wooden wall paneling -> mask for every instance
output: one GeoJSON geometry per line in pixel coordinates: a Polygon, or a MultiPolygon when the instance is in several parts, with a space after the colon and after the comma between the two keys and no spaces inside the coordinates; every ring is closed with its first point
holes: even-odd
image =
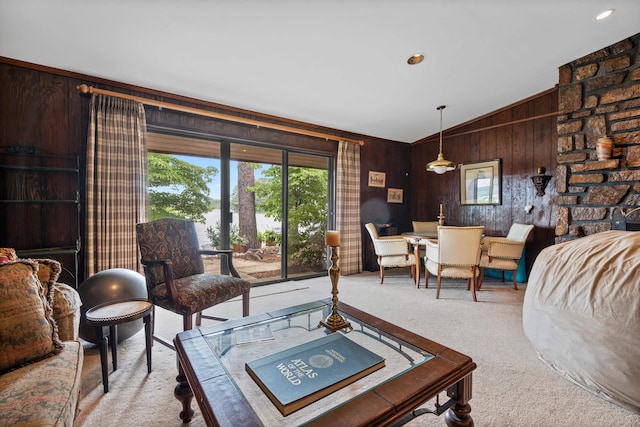
{"type": "MultiPolygon", "coordinates": [[[[415,150],[411,149],[410,176],[410,191],[411,195],[410,212],[410,220],[424,220],[421,218],[427,218],[426,210],[425,206],[426,202],[425,198],[427,186],[426,172],[424,170],[425,149],[419,149],[415,150]]],[[[422,144],[425,146],[428,144],[422,144]]]]}
{"type": "Polygon", "coordinates": [[[40,126],[34,126],[34,123],[39,123],[39,117],[40,109],[33,109],[33,91],[38,89],[38,72],[31,70],[26,72],[22,72],[14,67],[4,67],[6,78],[2,83],[2,98],[6,103],[6,107],[7,111],[3,111],[3,121],[6,127],[5,139],[1,143],[6,146],[13,146],[18,145],[31,146],[40,138],[40,126]]]}
{"type": "MultiPolygon", "coordinates": [[[[459,218],[460,214],[458,169],[441,175],[426,171],[426,165],[437,158],[439,147],[439,140],[438,135],[433,135],[412,145],[411,154],[412,169],[419,177],[412,179],[412,192],[413,200],[418,200],[419,206],[412,206],[412,219],[424,221],[436,221],[439,213],[439,206],[442,202],[445,215],[445,224],[456,224],[460,222],[459,218]]],[[[443,153],[445,158],[457,164],[464,158],[466,148],[461,145],[467,142],[463,137],[448,137],[445,133],[443,143],[443,153]]],[[[473,138],[473,134],[467,136],[473,138]]]]}
{"type": "MultiPolygon", "coordinates": [[[[512,178],[511,199],[512,207],[511,212],[512,214],[511,223],[532,223],[532,216],[523,210],[526,205],[532,205],[532,196],[536,193],[532,193],[533,186],[530,179],[531,173],[531,167],[528,163],[527,150],[532,148],[531,144],[526,143],[527,130],[528,122],[522,122],[511,125],[512,167],[512,178]]],[[[515,107],[513,111],[513,120],[519,120],[525,118],[528,110],[527,105],[521,105],[515,107]]],[[[502,229],[503,236],[509,231],[502,229]]]]}
{"type": "MultiPolygon", "coordinates": [[[[426,167],[429,162],[436,160],[439,152],[439,139],[436,138],[423,145],[426,146],[425,154],[421,160],[421,173],[426,184],[425,187],[428,191],[427,195],[423,197],[423,211],[420,220],[425,221],[436,221],[439,214],[439,205],[443,204],[444,213],[446,217],[444,221],[448,223],[455,200],[450,184],[452,172],[445,173],[444,175],[438,175],[432,172],[427,172],[426,167]]],[[[443,149],[444,157],[455,162],[455,154],[454,145],[448,139],[443,142],[443,149]]]]}
{"type": "MultiPolygon", "coordinates": [[[[13,103],[12,90],[15,90],[12,81],[13,77],[9,67],[4,66],[0,66],[0,87],[2,91],[2,96],[0,96],[0,117],[3,117],[0,121],[0,144],[2,149],[5,150],[11,140],[15,139],[17,133],[15,127],[17,120],[17,113],[13,108],[13,103]]],[[[15,227],[16,224],[10,223],[10,207],[6,204],[0,204],[0,245],[4,245],[7,234],[10,227],[15,227]]],[[[0,171],[0,179],[3,183],[0,187],[0,198],[5,199],[8,197],[7,193],[9,190],[7,180],[8,174],[4,171],[0,171]]]]}
{"type": "MultiPolygon", "coordinates": [[[[433,196],[438,202],[431,213],[433,220],[437,220],[437,216],[439,213],[439,203],[443,203],[443,209],[445,217],[445,225],[452,225],[460,224],[462,212],[460,205],[459,192],[460,187],[459,174],[459,165],[465,157],[460,148],[463,143],[461,137],[452,136],[444,138],[443,147],[444,158],[453,161],[456,165],[456,170],[440,175],[430,174],[438,184],[437,191],[433,196]]],[[[432,158],[429,161],[435,160],[437,156],[437,149],[432,158]]]]}
{"type": "MultiPolygon", "coordinates": [[[[553,175],[556,169],[557,139],[557,120],[554,116],[535,120],[533,124],[534,144],[533,158],[536,166],[544,166],[548,174],[553,175]]],[[[536,196],[540,204],[536,204],[537,212],[533,212],[537,235],[532,244],[533,252],[537,255],[543,248],[553,244],[555,237],[555,207],[551,203],[552,195],[556,194],[555,187],[555,181],[552,177],[548,185],[544,196],[540,197],[536,196]]],[[[557,90],[551,96],[536,100],[534,104],[537,111],[557,111],[557,90]]],[[[534,260],[527,258],[528,262],[532,265],[534,260]]]]}
{"type": "MultiPolygon", "coordinates": [[[[310,151],[333,154],[337,151],[337,142],[307,136],[288,133],[266,128],[259,128],[255,126],[237,123],[170,110],[159,110],[154,107],[146,107],[148,125],[170,129],[179,129],[211,136],[221,139],[226,138],[255,143],[261,145],[270,145],[291,148],[299,148],[310,151]]],[[[186,105],[196,108],[202,108],[194,103],[186,105]]],[[[219,111],[214,109],[210,110],[219,111]]]]}
{"type": "Polygon", "coordinates": [[[368,232],[364,228],[364,224],[371,222],[376,224],[395,223],[398,228],[398,232],[409,231],[411,227],[411,212],[408,200],[404,200],[402,204],[387,203],[387,192],[389,188],[400,188],[404,190],[403,199],[410,193],[410,179],[411,174],[410,159],[410,146],[406,144],[390,143],[381,142],[376,144],[365,144],[361,149],[361,180],[362,184],[361,199],[361,213],[363,252],[363,268],[371,272],[379,269],[368,232]],[[386,174],[385,187],[368,187],[368,171],[384,172],[386,174]]]}
{"type": "MultiPolygon", "coordinates": [[[[473,132],[457,138],[460,140],[460,160],[458,164],[478,162],[485,159],[484,146],[487,142],[487,138],[486,133],[480,132],[473,132]]],[[[452,224],[456,225],[464,226],[469,225],[476,225],[475,222],[477,206],[461,205],[460,198],[460,171],[458,167],[456,171],[456,196],[460,214],[457,222],[452,224]]],[[[466,128],[471,130],[471,127],[466,128]]]]}
{"type": "MultiPolygon", "coordinates": [[[[536,190],[530,178],[532,175],[536,174],[537,168],[534,156],[535,145],[532,141],[534,133],[534,121],[528,121],[523,123],[525,135],[524,142],[525,143],[524,147],[527,170],[525,170],[524,177],[528,185],[527,198],[532,203],[527,203],[533,206],[533,209],[531,213],[527,218],[528,219],[527,223],[532,223],[537,226],[539,225],[539,221],[537,221],[538,209],[541,203],[540,198],[536,196],[536,190]]],[[[535,116],[536,111],[532,102],[524,105],[527,107],[528,117],[535,116]]],[[[534,229],[533,236],[529,239],[535,238],[535,234],[541,234],[534,229]]]]}
{"type": "MultiPolygon", "coordinates": [[[[491,226],[486,226],[493,234],[500,235],[505,235],[504,225],[509,223],[513,220],[514,208],[513,192],[514,184],[517,178],[514,172],[514,148],[512,142],[512,125],[507,125],[496,128],[496,149],[495,158],[501,159],[502,173],[501,198],[502,205],[496,206],[487,206],[487,210],[492,212],[492,216],[491,226]]],[[[512,121],[513,116],[512,109],[500,112],[496,117],[498,123],[507,123],[512,121]]]]}
{"type": "Polygon", "coordinates": [[[67,111],[69,106],[68,99],[67,86],[63,83],[68,80],[57,76],[45,73],[39,73],[39,83],[33,100],[39,110],[40,119],[38,123],[41,129],[41,136],[39,141],[43,148],[46,147],[46,152],[58,155],[67,155],[71,152],[75,152],[77,150],[70,150],[71,143],[68,132],[69,126],[67,111]]]}
{"type": "MultiPolygon", "coordinates": [[[[495,219],[497,210],[494,206],[476,205],[472,211],[471,223],[466,225],[485,225],[485,232],[493,234],[495,227],[495,219]]],[[[498,155],[497,133],[498,131],[495,127],[482,132],[484,140],[480,147],[478,161],[485,161],[495,159],[498,155]]],[[[497,121],[496,115],[485,118],[483,126],[493,126],[497,121]]]]}

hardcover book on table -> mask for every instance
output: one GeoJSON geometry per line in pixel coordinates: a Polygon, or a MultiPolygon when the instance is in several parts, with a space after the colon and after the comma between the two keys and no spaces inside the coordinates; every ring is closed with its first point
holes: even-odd
{"type": "Polygon", "coordinates": [[[278,409],[285,416],[383,367],[385,363],[383,358],[354,342],[339,331],[312,341],[259,359],[245,364],[245,369],[278,409]]]}

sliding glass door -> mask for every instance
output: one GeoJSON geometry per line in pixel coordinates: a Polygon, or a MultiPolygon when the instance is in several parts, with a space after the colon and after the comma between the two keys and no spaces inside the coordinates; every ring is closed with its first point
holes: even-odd
{"type": "Polygon", "coordinates": [[[325,234],[327,223],[329,179],[329,158],[299,153],[289,153],[285,191],[287,211],[287,271],[290,278],[315,274],[326,271],[326,261],[325,234]]]}
{"type": "MultiPolygon", "coordinates": [[[[233,249],[233,263],[243,278],[260,284],[326,273],[326,258],[324,239],[329,209],[329,190],[332,186],[330,170],[332,157],[254,145],[241,142],[210,139],[188,135],[149,132],[149,175],[162,178],[149,183],[150,202],[149,219],[171,216],[188,218],[194,220],[202,248],[233,249]],[[176,176],[181,176],[179,183],[175,183],[176,176]]],[[[205,260],[205,264],[213,272],[216,268],[205,260]]]]}

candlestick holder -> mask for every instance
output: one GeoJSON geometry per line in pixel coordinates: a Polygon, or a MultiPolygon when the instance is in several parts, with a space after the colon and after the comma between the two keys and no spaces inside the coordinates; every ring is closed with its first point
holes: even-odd
{"type": "Polygon", "coordinates": [[[444,225],[444,221],[445,217],[443,210],[443,205],[441,204],[440,203],[439,210],[440,208],[438,217],[437,215],[439,225],[442,226],[444,225]]]}
{"type": "Polygon", "coordinates": [[[318,327],[324,326],[324,327],[332,332],[347,328],[349,329],[353,329],[350,323],[341,316],[338,311],[338,281],[340,274],[340,269],[338,265],[338,246],[331,246],[331,262],[332,264],[328,271],[329,276],[332,284],[332,313],[323,321],[319,322],[318,327]]]}

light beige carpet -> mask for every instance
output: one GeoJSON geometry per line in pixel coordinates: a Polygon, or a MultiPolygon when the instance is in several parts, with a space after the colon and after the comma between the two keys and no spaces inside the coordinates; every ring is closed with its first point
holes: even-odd
{"type": "MultiPolygon", "coordinates": [[[[340,300],[471,356],[478,366],[473,375],[472,415],[476,426],[534,426],[609,427],[640,426],[640,416],[598,398],[562,378],[539,361],[523,332],[521,319],[524,285],[517,291],[495,279],[486,279],[475,304],[466,288],[466,282],[449,280],[444,283],[440,300],[435,300],[435,280],[432,276],[429,289],[416,289],[405,270],[392,270],[387,272],[384,285],[380,285],[377,272],[339,278],[340,300]]],[[[118,370],[109,375],[110,391],[104,395],[102,387],[99,354],[94,344],[85,343],[85,360],[78,426],[180,426],[179,413],[182,407],[173,395],[176,371],[175,352],[157,343],[153,346],[153,372],[147,375],[143,331],[118,345],[118,370]]],[[[252,288],[251,313],[255,314],[331,296],[329,278],[322,278],[252,288]]],[[[168,338],[174,336],[181,329],[181,317],[159,310],[156,329],[168,338]]],[[[240,317],[242,300],[238,299],[215,307],[210,313],[223,316],[240,317]]],[[[428,414],[410,421],[409,426],[444,426],[444,418],[428,414]]],[[[200,427],[205,424],[194,401],[195,416],[190,425],[200,427]]]]}

